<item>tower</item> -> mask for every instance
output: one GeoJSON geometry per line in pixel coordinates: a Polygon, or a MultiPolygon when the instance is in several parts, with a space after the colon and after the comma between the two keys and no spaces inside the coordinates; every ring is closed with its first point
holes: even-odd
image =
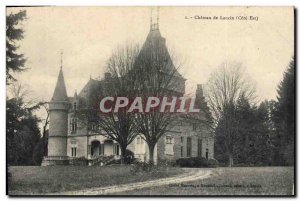
{"type": "Polygon", "coordinates": [[[62,68],[62,60],[61,65],[56,85],[53,96],[49,104],[49,114],[50,119],[49,126],[48,149],[48,157],[45,157],[42,165],[59,165],[68,164],[67,149],[67,144],[68,122],[68,111],[70,106],[67,95],[64,79],[62,68]]]}
{"type": "Polygon", "coordinates": [[[174,92],[175,94],[180,95],[185,93],[185,78],[179,73],[178,69],[174,64],[172,59],[169,53],[166,43],[166,39],[162,36],[160,32],[159,11],[159,7],[155,8],[151,8],[150,25],[150,29],[145,42],[144,43],[135,62],[136,68],[143,68],[148,69],[144,63],[149,63],[146,65],[154,65],[158,62],[161,69],[159,71],[163,72],[162,75],[166,77],[165,80],[169,80],[170,76],[175,78],[169,83],[167,87],[170,92],[174,92]]]}

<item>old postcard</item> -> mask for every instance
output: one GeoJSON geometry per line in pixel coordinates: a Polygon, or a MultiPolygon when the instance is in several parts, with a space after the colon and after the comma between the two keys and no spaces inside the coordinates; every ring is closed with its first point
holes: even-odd
{"type": "Polygon", "coordinates": [[[45,7],[6,7],[6,118],[7,194],[11,196],[121,196],[226,196],[295,196],[295,191],[295,54],[295,11],[293,7],[98,7],[69,7],[49,6],[45,7]]]}

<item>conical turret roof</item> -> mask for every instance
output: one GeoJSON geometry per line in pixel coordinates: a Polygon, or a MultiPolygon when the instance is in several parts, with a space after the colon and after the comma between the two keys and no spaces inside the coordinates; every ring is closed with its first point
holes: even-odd
{"type": "Polygon", "coordinates": [[[61,68],[59,73],[57,82],[52,99],[50,100],[53,101],[68,101],[68,99],[66,89],[63,73],[63,72],[61,68]]]}

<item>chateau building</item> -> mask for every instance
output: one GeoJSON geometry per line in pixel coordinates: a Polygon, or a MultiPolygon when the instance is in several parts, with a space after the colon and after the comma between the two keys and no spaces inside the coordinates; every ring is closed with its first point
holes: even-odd
{"type": "MultiPolygon", "coordinates": [[[[75,158],[84,158],[90,162],[90,165],[95,164],[92,162],[104,156],[109,157],[118,158],[121,153],[119,144],[113,140],[104,136],[104,131],[95,124],[91,123],[85,124],[81,123],[74,114],[82,105],[90,104],[93,95],[98,88],[104,87],[111,77],[110,73],[105,73],[104,79],[100,80],[96,80],[91,78],[79,93],[75,92],[74,97],[68,97],[64,79],[62,66],[61,66],[53,96],[49,104],[50,120],[49,127],[48,150],[48,156],[44,158],[42,165],[48,165],[69,164],[75,158]]],[[[202,85],[198,84],[196,92],[196,100],[197,106],[201,109],[196,119],[194,116],[181,115],[170,125],[167,133],[159,139],[154,151],[154,159],[155,163],[161,160],[174,160],[179,158],[200,156],[209,159],[214,158],[214,137],[207,124],[202,122],[206,122],[207,116],[202,106],[205,105],[205,99],[203,93],[202,85]]],[[[156,48],[162,48],[162,50],[168,52],[165,42],[165,38],[162,37],[159,30],[158,24],[151,24],[150,31],[142,48],[137,59],[143,55],[156,48]]],[[[149,151],[146,143],[141,136],[137,136],[128,147],[134,154],[135,158],[141,161],[148,161],[149,157],[149,151]]],[[[180,73],[176,71],[174,75],[178,84],[174,90],[181,94],[185,94],[185,80],[180,73]]],[[[172,62],[169,68],[175,68],[172,62]]]]}

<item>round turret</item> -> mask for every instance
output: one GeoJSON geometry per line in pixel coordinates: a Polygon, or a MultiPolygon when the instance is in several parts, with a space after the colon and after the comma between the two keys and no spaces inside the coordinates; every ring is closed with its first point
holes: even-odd
{"type": "Polygon", "coordinates": [[[48,157],[67,157],[67,144],[68,122],[68,112],[70,105],[68,101],[64,79],[62,69],[61,69],[59,74],[58,79],[56,86],[53,97],[49,104],[50,119],[49,128],[48,151],[48,157]]]}

